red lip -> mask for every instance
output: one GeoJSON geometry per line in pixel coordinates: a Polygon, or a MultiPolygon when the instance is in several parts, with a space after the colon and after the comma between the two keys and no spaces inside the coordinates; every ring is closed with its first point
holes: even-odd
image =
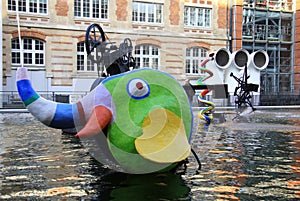
{"type": "Polygon", "coordinates": [[[110,122],[112,118],[112,112],[106,107],[101,105],[93,108],[91,115],[83,129],[78,132],[75,136],[76,137],[90,137],[95,135],[101,132],[110,122]]]}

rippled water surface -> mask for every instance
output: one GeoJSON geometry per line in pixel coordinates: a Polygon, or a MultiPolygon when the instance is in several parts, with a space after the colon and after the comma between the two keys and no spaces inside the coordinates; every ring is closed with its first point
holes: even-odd
{"type": "Polygon", "coordinates": [[[191,155],[186,168],[182,167],[175,173],[166,173],[143,175],[131,175],[114,172],[104,167],[90,156],[87,151],[73,135],[62,134],[60,130],[48,128],[35,120],[30,114],[26,113],[15,114],[5,113],[0,114],[0,200],[120,200],[124,201],[165,200],[284,200],[300,200],[300,110],[260,110],[249,116],[238,118],[233,121],[234,111],[224,111],[227,121],[223,123],[212,123],[206,132],[203,125],[197,121],[195,125],[192,147],[197,152],[202,164],[202,170],[197,173],[197,164],[195,158],[191,155]]]}

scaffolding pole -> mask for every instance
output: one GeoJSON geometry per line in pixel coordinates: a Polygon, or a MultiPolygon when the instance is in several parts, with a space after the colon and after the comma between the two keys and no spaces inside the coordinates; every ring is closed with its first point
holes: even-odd
{"type": "Polygon", "coordinates": [[[2,28],[2,4],[0,4],[0,32],[1,33],[0,36],[0,108],[4,107],[3,106],[3,100],[2,96],[3,86],[3,63],[2,59],[3,51],[2,53],[3,49],[2,40],[3,35],[2,28]]]}

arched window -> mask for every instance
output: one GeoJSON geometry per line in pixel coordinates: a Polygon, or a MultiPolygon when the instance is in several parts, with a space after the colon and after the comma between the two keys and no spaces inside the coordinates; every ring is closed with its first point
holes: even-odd
{"type": "Polygon", "coordinates": [[[90,56],[88,57],[85,51],[85,46],[84,42],[81,42],[77,43],[77,71],[86,72],[96,72],[97,70],[97,64],[98,63],[94,62],[98,60],[95,57],[95,52],[91,52],[90,56]]]}
{"type": "Polygon", "coordinates": [[[143,44],[135,47],[135,52],[136,66],[139,68],[144,68],[148,67],[149,68],[158,69],[160,65],[160,54],[159,49],[157,46],[149,44],[143,44]]]}
{"type": "Polygon", "coordinates": [[[186,53],[186,74],[198,74],[198,71],[200,63],[206,58],[208,54],[206,49],[198,47],[193,47],[191,48],[187,48],[186,53]]]}
{"type": "Polygon", "coordinates": [[[33,38],[24,37],[23,39],[22,37],[23,52],[21,52],[18,38],[12,39],[11,44],[12,50],[11,48],[12,53],[11,60],[12,65],[21,65],[21,53],[23,57],[23,62],[24,66],[45,66],[45,42],[41,40],[33,38]]]}

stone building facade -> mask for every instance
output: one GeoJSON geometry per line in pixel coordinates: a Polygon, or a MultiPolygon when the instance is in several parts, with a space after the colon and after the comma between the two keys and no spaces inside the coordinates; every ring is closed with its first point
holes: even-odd
{"type": "MultiPolygon", "coordinates": [[[[78,0],[71,1],[63,0],[38,0],[33,3],[29,0],[22,0],[23,4],[19,6],[20,35],[24,44],[28,46],[24,49],[25,66],[29,68],[35,89],[42,91],[88,91],[91,84],[98,76],[95,69],[88,69],[84,56],[84,65],[81,69],[78,65],[80,55],[80,46],[84,41],[87,27],[94,23],[99,24],[105,32],[109,40],[119,44],[126,38],[131,38],[134,48],[143,52],[142,57],[154,58],[154,68],[168,72],[183,84],[185,79],[197,79],[200,73],[196,68],[202,60],[211,52],[223,48],[229,48],[233,52],[243,47],[243,4],[249,1],[241,0],[226,1],[202,0],[104,0],[88,1],[78,0]],[[36,56],[29,59],[25,57],[36,56]]],[[[15,91],[15,74],[17,67],[21,65],[19,48],[17,39],[19,35],[18,30],[16,1],[2,0],[2,61],[3,91],[15,91]]],[[[294,55],[298,55],[299,50],[299,4],[294,3],[295,27],[294,55]]],[[[300,92],[300,74],[299,59],[295,56],[293,73],[294,77],[292,89],[296,92],[300,92]]],[[[147,60],[142,67],[153,67],[147,60]]]]}
{"type": "MultiPolygon", "coordinates": [[[[77,71],[77,44],[84,41],[86,28],[91,24],[95,23],[99,24],[103,29],[111,41],[115,42],[118,44],[126,38],[131,38],[134,47],[142,44],[153,45],[159,49],[160,60],[158,69],[169,73],[182,82],[188,77],[195,77],[196,75],[185,73],[185,57],[187,48],[196,47],[203,48],[207,53],[222,47],[226,47],[228,39],[227,32],[228,24],[226,21],[228,10],[227,6],[223,1],[201,0],[180,1],[178,0],[145,0],[141,1],[123,0],[116,0],[98,1],[101,3],[107,3],[107,18],[98,18],[79,16],[74,16],[76,7],[74,2],[81,3],[83,1],[69,1],[65,0],[43,1],[41,0],[37,2],[46,2],[46,6],[47,10],[43,13],[32,13],[28,11],[23,12],[19,10],[20,22],[20,33],[22,38],[31,38],[41,40],[44,44],[44,65],[28,65],[29,70],[33,72],[33,79],[37,79],[39,86],[41,80],[34,76],[44,76],[45,80],[44,89],[40,88],[40,90],[67,90],[73,88],[75,82],[81,79],[84,80],[97,78],[95,71],[77,71]],[[153,3],[160,5],[162,14],[160,23],[143,22],[143,20],[133,21],[133,3],[142,3],[146,8],[153,3]],[[209,26],[186,26],[184,20],[184,10],[186,6],[197,9],[201,17],[206,17],[198,10],[203,8],[208,11],[209,26]],[[37,70],[45,73],[36,74],[37,70]]],[[[12,5],[8,3],[13,1],[2,0],[3,32],[3,83],[7,90],[13,90],[14,74],[16,69],[20,64],[12,63],[12,40],[18,38],[17,17],[15,9],[11,9],[12,5]]],[[[140,15],[142,11],[138,11],[140,15]]]]}

